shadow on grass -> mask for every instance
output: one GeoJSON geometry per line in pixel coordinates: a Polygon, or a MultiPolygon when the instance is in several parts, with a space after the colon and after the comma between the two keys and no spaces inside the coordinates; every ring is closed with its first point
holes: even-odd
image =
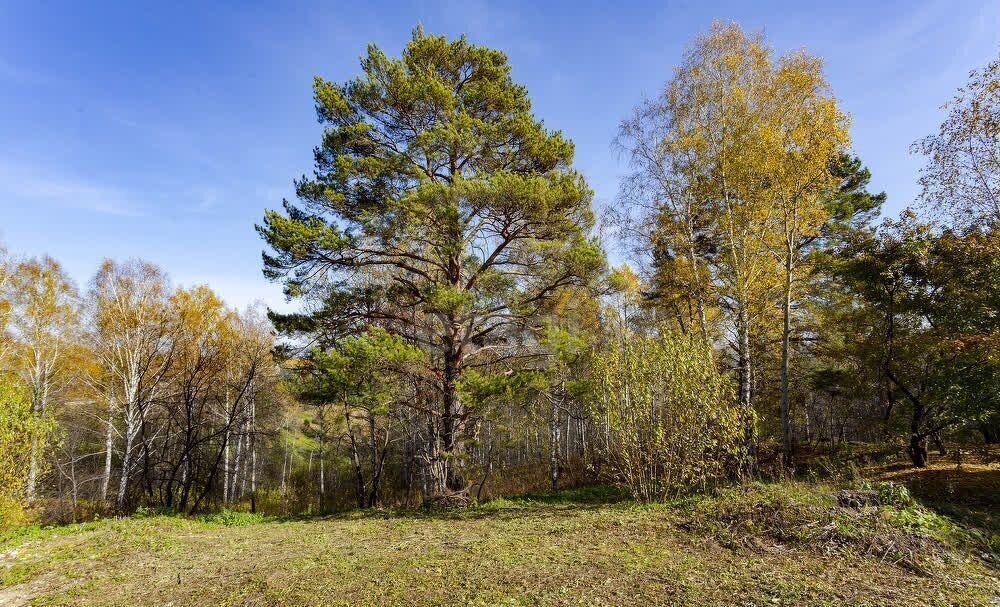
{"type": "Polygon", "coordinates": [[[610,485],[591,485],[549,492],[534,492],[505,497],[498,497],[473,506],[429,506],[401,508],[357,509],[312,516],[296,516],[277,518],[273,520],[303,521],[356,520],[367,519],[384,520],[401,518],[423,520],[474,520],[492,518],[504,520],[529,516],[571,516],[574,511],[598,509],[612,505],[633,502],[631,495],[625,490],[610,485]]]}
{"type": "Polygon", "coordinates": [[[533,492],[499,499],[504,499],[515,502],[542,504],[609,504],[633,500],[631,495],[626,489],[608,485],[589,485],[580,487],[544,492],[533,492]]]}
{"type": "Polygon", "coordinates": [[[913,469],[897,475],[898,481],[906,484],[911,494],[927,507],[939,513],[950,517],[965,525],[971,525],[993,534],[1000,534],[1000,469],[972,466],[960,468],[930,468],[921,470],[913,469]]]}

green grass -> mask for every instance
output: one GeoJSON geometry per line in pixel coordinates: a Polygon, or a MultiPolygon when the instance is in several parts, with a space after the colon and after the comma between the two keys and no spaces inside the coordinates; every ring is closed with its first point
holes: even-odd
{"type": "Polygon", "coordinates": [[[237,511],[226,509],[219,512],[203,515],[197,519],[208,525],[216,525],[230,527],[243,526],[257,524],[264,522],[276,520],[276,518],[261,514],[244,511],[237,511]]]}
{"type": "Polygon", "coordinates": [[[547,504],[608,504],[629,500],[630,496],[627,491],[613,486],[605,485],[593,485],[576,488],[566,489],[555,491],[528,493],[517,496],[496,498],[483,504],[478,508],[488,511],[509,508],[524,508],[547,504]]]}
{"type": "Polygon", "coordinates": [[[0,604],[94,605],[400,605],[994,605],[1000,593],[996,564],[976,534],[948,517],[900,497],[898,489],[883,486],[886,504],[856,510],[837,506],[832,484],[788,482],[777,484],[757,483],[661,504],[637,504],[614,488],[594,487],[497,499],[472,509],[356,512],[321,518],[282,520],[235,511],[194,518],[167,516],[114,519],[56,528],[26,528],[0,537],[0,604]]]}

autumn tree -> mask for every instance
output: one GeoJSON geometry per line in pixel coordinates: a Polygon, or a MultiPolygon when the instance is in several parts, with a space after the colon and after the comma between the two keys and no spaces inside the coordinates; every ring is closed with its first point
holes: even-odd
{"type": "Polygon", "coordinates": [[[642,102],[621,125],[614,145],[626,154],[632,171],[622,182],[619,195],[623,205],[608,210],[623,243],[628,245],[633,258],[651,275],[651,291],[657,304],[672,311],[682,332],[695,325],[708,340],[715,294],[708,265],[714,250],[712,228],[715,222],[709,201],[699,198],[697,184],[705,178],[702,172],[705,167],[694,161],[694,154],[689,145],[691,133],[696,126],[687,117],[687,110],[674,87],[669,85],[662,96],[642,102]]]}
{"type": "Polygon", "coordinates": [[[609,328],[617,341],[625,341],[631,332],[641,332],[643,311],[643,293],[648,290],[648,284],[642,278],[629,264],[625,263],[611,269],[606,278],[604,288],[607,306],[612,311],[607,315],[609,328]]]}
{"type": "Polygon", "coordinates": [[[168,378],[171,384],[172,399],[163,399],[166,431],[162,450],[166,456],[159,462],[162,467],[157,476],[165,479],[161,491],[163,504],[168,508],[186,509],[199,472],[204,446],[221,435],[220,424],[208,423],[215,415],[214,405],[219,386],[225,382],[226,362],[236,353],[226,346],[236,346],[226,338],[233,313],[226,309],[220,298],[205,285],[188,289],[178,289],[171,294],[167,303],[174,360],[168,378]]]}
{"type": "Polygon", "coordinates": [[[593,222],[589,188],[572,166],[573,146],[560,132],[548,130],[533,114],[526,89],[513,81],[506,56],[500,51],[426,34],[419,27],[399,58],[392,58],[372,44],[361,63],[363,75],[340,85],[317,77],[314,84],[317,113],[326,130],[315,152],[316,175],[295,182],[300,204],[285,203],[284,212],[268,211],[259,231],[273,251],[264,257],[266,275],[284,282],[289,296],[311,295],[320,305],[312,316],[280,319],[282,327],[326,336],[376,325],[429,352],[429,383],[437,396],[432,414],[441,473],[435,475],[435,492],[466,490],[461,461],[474,410],[461,400],[458,385],[464,370],[517,355],[516,328],[524,325],[562,287],[583,283],[602,267],[602,253],[588,235],[593,222]]]}
{"type": "Polygon", "coordinates": [[[258,460],[260,433],[258,424],[269,419],[262,414],[271,413],[273,418],[274,408],[282,403],[276,368],[272,354],[274,346],[273,329],[259,309],[251,308],[241,313],[226,312],[222,335],[223,367],[214,381],[216,388],[212,399],[215,422],[210,435],[214,440],[209,445],[205,471],[199,483],[199,492],[188,511],[196,512],[205,501],[216,494],[219,477],[223,477],[222,503],[232,502],[249,494],[251,510],[256,510],[259,467],[258,460]]]}
{"type": "MultiPolygon", "coordinates": [[[[751,340],[755,326],[754,305],[766,296],[773,276],[775,263],[769,251],[775,236],[775,203],[758,178],[768,151],[768,112],[774,104],[770,89],[772,65],[770,52],[760,35],[748,36],[737,25],[715,22],[709,32],[698,37],[667,86],[667,94],[680,111],[678,123],[685,125],[683,143],[700,175],[695,181],[695,196],[710,210],[714,221],[715,246],[719,248],[715,262],[721,305],[731,313],[730,326],[736,360],[739,402],[748,416],[753,406],[752,393],[754,362],[751,340]]],[[[747,441],[755,442],[755,429],[747,425],[747,441]]]]}
{"type": "Polygon", "coordinates": [[[829,215],[824,203],[824,196],[839,185],[839,178],[829,170],[848,143],[847,118],[838,108],[823,74],[822,61],[801,51],[782,58],[777,67],[776,89],[774,93],[780,101],[773,128],[777,136],[773,159],[776,164],[768,188],[773,190],[777,202],[780,234],[778,252],[783,270],[783,280],[781,301],[782,311],[781,383],[780,412],[782,431],[783,457],[786,467],[792,464],[792,434],[789,392],[791,347],[790,341],[794,330],[793,306],[802,277],[803,253],[811,242],[820,235],[829,215]]]}
{"type": "MultiPolygon", "coordinates": [[[[740,401],[745,411],[751,411],[754,361],[753,336],[762,332],[760,313],[772,299],[779,299],[782,311],[781,406],[786,462],[791,454],[788,389],[794,298],[806,246],[819,235],[829,215],[822,198],[839,183],[830,168],[848,144],[847,117],[839,109],[823,73],[821,59],[799,50],[776,58],[761,34],[745,34],[737,25],[715,22],[708,32],[698,37],[660,96],[641,105],[621,127],[619,140],[635,168],[621,195],[640,210],[640,222],[658,266],[657,280],[674,279],[674,286],[688,289],[697,313],[686,315],[699,325],[703,338],[708,338],[707,311],[719,307],[728,312],[737,362],[740,401]]],[[[684,314],[677,317],[683,328],[684,314]]]]}
{"type": "Polygon", "coordinates": [[[978,223],[994,224],[1000,221],[1000,56],[981,69],[972,71],[968,82],[944,108],[948,110],[948,115],[936,134],[927,136],[914,144],[912,150],[927,157],[927,163],[920,174],[921,198],[925,206],[933,212],[944,211],[958,226],[963,227],[978,223]]]}
{"type": "Polygon", "coordinates": [[[106,495],[111,472],[114,437],[119,431],[123,439],[120,476],[114,505],[119,509],[124,507],[130,480],[134,470],[136,442],[148,409],[171,363],[173,354],[169,337],[170,324],[167,312],[168,290],[163,272],[153,264],[139,260],[121,263],[106,259],[93,280],[90,297],[93,350],[101,361],[101,375],[97,380],[107,401],[105,465],[102,495],[106,495]],[[120,431],[114,424],[121,415],[120,431]]]}
{"type": "MultiPolygon", "coordinates": [[[[13,335],[18,369],[24,385],[28,387],[34,424],[41,425],[44,417],[52,415],[51,407],[53,398],[66,386],[69,372],[66,362],[78,338],[79,318],[79,296],[73,283],[53,258],[23,260],[15,266],[8,285],[10,308],[9,322],[13,335]]],[[[26,487],[28,500],[35,498],[44,453],[40,437],[34,435],[26,487]]]]}

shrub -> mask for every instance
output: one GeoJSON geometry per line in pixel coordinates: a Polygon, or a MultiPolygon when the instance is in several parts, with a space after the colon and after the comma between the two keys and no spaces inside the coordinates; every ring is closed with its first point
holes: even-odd
{"type": "Polygon", "coordinates": [[[30,463],[33,442],[40,444],[47,434],[47,424],[43,421],[39,421],[32,413],[26,389],[17,380],[0,375],[0,531],[24,522],[25,485],[30,463]]]}
{"type": "Polygon", "coordinates": [[[704,489],[737,468],[743,457],[743,425],[730,380],[720,373],[710,346],[698,336],[685,335],[662,327],[654,337],[635,337],[596,357],[594,416],[604,432],[604,473],[611,481],[628,488],[637,499],[648,501],[672,497],[697,489],[704,489]]]}

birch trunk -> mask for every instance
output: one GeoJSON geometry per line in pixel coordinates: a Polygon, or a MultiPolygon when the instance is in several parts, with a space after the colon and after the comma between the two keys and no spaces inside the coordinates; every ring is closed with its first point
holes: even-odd
{"type": "Polygon", "coordinates": [[[113,444],[114,420],[114,408],[112,400],[109,398],[109,404],[108,415],[106,423],[105,446],[104,468],[101,486],[101,501],[106,503],[112,469],[113,444]]]}
{"type": "Polygon", "coordinates": [[[785,262],[785,277],[783,299],[783,322],[782,343],[780,411],[783,451],[782,455],[783,465],[787,468],[792,467],[792,433],[789,394],[790,343],[791,323],[792,259],[792,253],[789,248],[785,262]]]}
{"type": "Polygon", "coordinates": [[[550,447],[549,468],[551,487],[552,492],[558,490],[559,472],[560,427],[559,422],[559,400],[561,400],[562,385],[560,385],[559,394],[550,395],[550,418],[549,422],[550,438],[550,447]]]}

